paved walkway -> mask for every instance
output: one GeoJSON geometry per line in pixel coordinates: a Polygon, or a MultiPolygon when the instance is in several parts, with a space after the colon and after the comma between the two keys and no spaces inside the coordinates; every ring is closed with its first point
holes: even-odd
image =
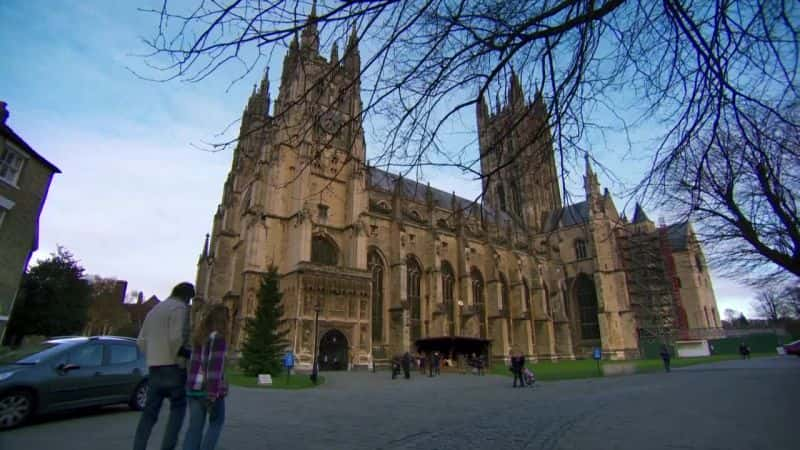
{"type": "MultiPolygon", "coordinates": [[[[225,450],[272,449],[555,449],[796,449],[795,416],[800,399],[800,357],[776,357],[693,366],[675,370],[671,373],[544,383],[533,389],[511,389],[511,378],[449,374],[433,379],[414,374],[412,380],[391,380],[388,373],[327,373],[328,383],[319,389],[300,391],[233,389],[228,402],[228,418],[219,448],[225,450]]],[[[50,417],[30,426],[0,434],[0,448],[29,450],[49,448],[83,450],[129,448],[138,415],[123,408],[109,408],[87,415],[50,417]]],[[[166,419],[164,415],[153,435],[159,440],[166,419]]],[[[152,441],[151,448],[158,448],[158,442],[152,441]]]]}

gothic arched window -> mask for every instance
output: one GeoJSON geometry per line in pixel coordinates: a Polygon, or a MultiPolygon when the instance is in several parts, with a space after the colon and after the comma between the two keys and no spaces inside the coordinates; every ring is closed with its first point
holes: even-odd
{"type": "Polygon", "coordinates": [[[543,291],[545,311],[545,315],[549,317],[552,313],[550,303],[550,293],[547,284],[543,284],[543,291]]]}
{"type": "Polygon", "coordinates": [[[581,335],[582,339],[599,339],[600,335],[598,315],[598,306],[595,288],[594,284],[590,277],[585,274],[580,274],[577,279],[575,285],[575,294],[577,298],[579,309],[579,314],[581,325],[581,335]]]}
{"type": "Polygon", "coordinates": [[[574,242],[576,259],[582,259],[587,258],[586,240],[581,239],[576,239],[574,242]]]}
{"type": "Polygon", "coordinates": [[[368,256],[368,267],[372,275],[371,303],[372,309],[372,335],[373,343],[383,341],[383,291],[385,267],[382,258],[375,249],[371,249],[368,256]]]}
{"type": "Polygon", "coordinates": [[[470,272],[471,284],[473,298],[473,302],[476,308],[478,308],[480,321],[480,335],[485,338],[485,332],[484,328],[485,318],[484,291],[484,281],[481,273],[477,268],[473,267],[470,272]]]}
{"type": "Polygon", "coordinates": [[[508,282],[504,274],[500,272],[499,277],[501,288],[501,295],[498,304],[498,310],[506,312],[510,311],[510,303],[509,296],[510,298],[509,286],[508,282]]]}
{"type": "Polygon", "coordinates": [[[453,294],[455,283],[455,276],[451,265],[446,261],[441,261],[442,298],[447,310],[446,315],[450,330],[450,335],[454,334],[453,299],[453,294]]]}
{"type": "Polygon", "coordinates": [[[329,238],[319,235],[312,237],[311,256],[311,262],[324,265],[338,265],[338,250],[335,244],[329,238]]]}
{"type": "Polygon", "coordinates": [[[422,271],[418,260],[412,255],[408,255],[406,260],[407,280],[407,296],[410,308],[411,324],[411,342],[415,341],[421,337],[421,302],[420,298],[421,290],[420,284],[422,271]]]}
{"type": "Polygon", "coordinates": [[[522,280],[523,288],[523,303],[522,308],[523,312],[528,312],[531,308],[531,304],[530,291],[529,286],[527,281],[524,277],[522,280]]]}

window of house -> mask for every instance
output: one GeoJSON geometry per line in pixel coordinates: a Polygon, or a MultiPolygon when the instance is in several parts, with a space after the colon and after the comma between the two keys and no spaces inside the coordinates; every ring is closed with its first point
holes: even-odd
{"type": "Polygon", "coordinates": [[[577,239],[574,243],[575,249],[576,259],[582,259],[587,258],[586,240],[581,239],[577,239]]]}
{"type": "Polygon", "coordinates": [[[0,148],[0,179],[14,185],[16,185],[23,163],[23,156],[7,144],[0,148]]]}
{"type": "Polygon", "coordinates": [[[695,255],[695,260],[698,272],[702,273],[704,269],[703,263],[700,257],[700,255],[696,254],[695,255]]]}
{"type": "Polygon", "coordinates": [[[8,199],[0,195],[0,227],[2,227],[4,219],[8,212],[14,207],[15,203],[9,199],[8,199]]]}

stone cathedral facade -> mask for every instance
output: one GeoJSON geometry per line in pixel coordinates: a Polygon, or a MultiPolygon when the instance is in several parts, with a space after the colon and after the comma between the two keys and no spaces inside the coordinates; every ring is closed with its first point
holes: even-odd
{"type": "Polygon", "coordinates": [[[720,330],[719,316],[702,252],[688,223],[656,227],[638,206],[632,222],[619,215],[607,190],[602,191],[587,159],[584,202],[563,206],[544,100],[539,93],[529,102],[516,75],[512,77],[506,103],[491,110],[482,98],[476,111],[485,194],[483,204],[368,166],[361,118],[360,59],[355,32],[340,55],[335,45],[328,59],[320,55],[318,34],[312,18],[299,40],[295,38],[286,54],[277,99],[272,102],[267,74],[250,97],[243,114],[239,141],[218,209],[198,263],[197,286],[199,300],[225,304],[231,310],[233,347],[241,345],[244,320],[254,315],[261,276],[273,265],[279,269],[289,344],[302,367],[310,366],[315,346],[315,317],[318,313],[320,358],[332,368],[386,362],[392,355],[415,350],[415,343],[424,338],[451,336],[484,339],[492,358],[502,359],[511,349],[539,359],[569,359],[586,355],[599,346],[607,357],[620,359],[638,355],[643,335],[665,327],[686,337],[694,330],[720,330]]]}

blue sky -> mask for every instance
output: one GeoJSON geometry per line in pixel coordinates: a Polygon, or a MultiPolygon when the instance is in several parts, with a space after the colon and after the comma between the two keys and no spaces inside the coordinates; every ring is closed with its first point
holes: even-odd
{"type": "MultiPolygon", "coordinates": [[[[218,134],[239,117],[253,85],[260,77],[260,70],[231,86],[230,81],[242,73],[239,67],[229,67],[198,83],[176,81],[161,83],[139,79],[131,70],[147,73],[141,56],[146,50],[140,39],[151,35],[157,18],[137,11],[137,7],[147,7],[147,2],[7,0],[0,3],[0,52],[4,66],[0,72],[0,99],[8,102],[11,115],[7,123],[35,148],[64,172],[55,177],[42,217],[40,247],[33,259],[44,257],[61,244],[73,252],[89,273],[128,280],[129,288],[164,297],[177,281],[194,281],[197,258],[222,192],[223,183],[230,166],[231,152],[212,153],[198,150],[195,145],[221,140],[218,134]]],[[[715,276],[714,281],[720,312],[729,307],[749,313],[752,290],[715,276]]],[[[469,197],[478,194],[480,185],[450,172],[424,172],[434,186],[469,197]]],[[[601,152],[600,162],[622,174],[639,173],[643,163],[622,152],[601,152]]],[[[275,53],[271,73],[273,99],[277,93],[281,52],[275,53]]],[[[601,182],[619,194],[625,187],[601,173],[601,182]]],[[[471,116],[463,120],[468,132],[475,132],[471,116]]],[[[607,146],[625,140],[620,136],[609,136],[607,146]]],[[[625,204],[618,196],[617,205],[621,210],[625,204]]],[[[659,214],[649,211],[654,221],[659,214]]],[[[368,135],[368,148],[374,140],[368,135]]]]}

